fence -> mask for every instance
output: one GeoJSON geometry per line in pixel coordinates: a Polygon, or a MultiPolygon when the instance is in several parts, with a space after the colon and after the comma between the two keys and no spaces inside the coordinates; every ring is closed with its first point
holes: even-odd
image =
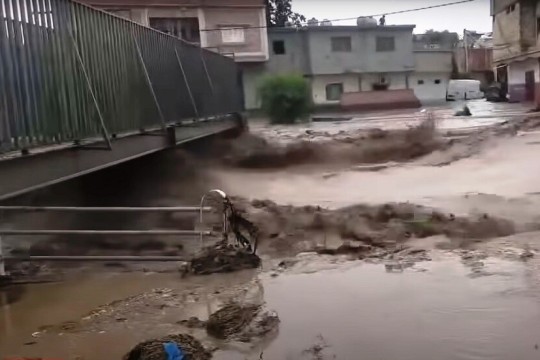
{"type": "MultiPolygon", "coordinates": [[[[133,261],[137,262],[146,261],[186,261],[185,257],[171,255],[157,256],[143,255],[139,256],[75,255],[3,255],[2,236],[13,236],[32,235],[36,236],[51,235],[63,235],[78,236],[82,235],[113,236],[123,235],[136,236],[145,236],[149,235],[162,236],[174,236],[178,237],[195,236],[200,240],[201,249],[204,244],[204,237],[220,235],[226,235],[229,231],[227,208],[223,207],[221,234],[202,229],[196,230],[161,229],[117,230],[30,230],[24,229],[8,230],[0,228],[0,280],[7,275],[5,267],[6,261],[133,261]]],[[[92,212],[116,213],[120,212],[137,213],[194,213],[199,215],[199,226],[204,226],[203,213],[212,211],[212,207],[204,206],[209,195],[218,196],[219,201],[225,204],[229,197],[221,190],[214,189],[202,196],[200,206],[158,207],[65,207],[29,206],[0,206],[0,213],[5,212],[57,212],[82,214],[92,212]]]]}
{"type": "Polygon", "coordinates": [[[126,20],[69,0],[0,0],[0,153],[65,142],[79,142],[90,138],[103,137],[110,147],[111,136],[120,133],[167,126],[183,119],[196,118],[238,112],[243,108],[237,67],[234,60],[126,20]]]}

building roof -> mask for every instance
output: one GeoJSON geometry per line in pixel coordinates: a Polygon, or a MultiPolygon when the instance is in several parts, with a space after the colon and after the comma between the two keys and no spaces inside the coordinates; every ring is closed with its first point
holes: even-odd
{"type": "Polygon", "coordinates": [[[270,27],[268,30],[269,32],[282,33],[304,31],[308,31],[321,32],[326,31],[345,32],[350,31],[348,32],[370,31],[374,30],[379,31],[412,31],[417,25],[388,25],[380,26],[376,25],[366,26],[353,26],[347,25],[345,26],[335,25],[333,26],[314,26],[292,27],[270,27]]]}
{"type": "Polygon", "coordinates": [[[230,7],[259,7],[264,6],[264,0],[77,0],[79,1],[98,8],[109,8],[113,7],[118,8],[149,7],[230,7]]]}

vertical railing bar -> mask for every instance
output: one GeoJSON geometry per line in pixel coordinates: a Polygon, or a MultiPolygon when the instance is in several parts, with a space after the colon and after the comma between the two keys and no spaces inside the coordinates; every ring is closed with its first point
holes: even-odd
{"type": "Polygon", "coordinates": [[[135,36],[134,32],[132,32],[132,37],[136,47],[137,52],[141,65],[142,65],[144,74],[148,85],[152,95],[157,109],[160,117],[162,128],[165,129],[166,127],[164,116],[159,103],[155,94],[154,89],[145,64],[139,44],[135,36]]]}
{"type": "Polygon", "coordinates": [[[33,117],[32,107],[33,99],[31,98],[30,87],[31,89],[30,82],[28,75],[28,61],[26,53],[26,47],[24,43],[24,34],[22,28],[22,14],[20,10],[20,0],[16,0],[12,3],[11,12],[15,36],[15,42],[17,51],[17,55],[19,62],[17,67],[18,69],[20,78],[22,79],[21,90],[24,97],[22,100],[24,105],[24,118],[22,120],[25,130],[25,147],[31,146],[33,142],[33,131],[32,127],[33,117]]]}
{"type": "MultiPolygon", "coordinates": [[[[10,124],[12,120],[10,113],[10,105],[8,99],[10,97],[8,69],[7,60],[7,56],[0,56],[0,103],[0,153],[11,150],[13,145],[12,143],[13,133],[10,124]]],[[[3,16],[1,7],[4,5],[0,4],[0,52],[3,54],[7,54],[7,33],[5,28],[7,19],[3,16]]]]}
{"type": "Polygon", "coordinates": [[[119,123],[116,115],[117,103],[117,99],[115,95],[117,92],[116,79],[116,75],[118,71],[115,65],[114,56],[112,56],[114,50],[112,47],[112,30],[110,24],[110,16],[104,13],[99,13],[99,19],[101,24],[102,38],[104,42],[106,65],[104,68],[107,84],[107,96],[109,99],[109,111],[108,116],[110,125],[114,128],[114,133],[116,133],[130,129],[124,129],[119,123]]]}
{"type": "Polygon", "coordinates": [[[22,54],[22,60],[24,68],[25,84],[27,91],[29,114],[28,127],[30,131],[29,136],[29,141],[31,145],[37,145],[38,133],[36,126],[39,122],[39,115],[37,107],[37,98],[35,88],[36,75],[32,76],[35,68],[31,51],[30,27],[29,25],[27,1],[23,1],[19,0],[17,6],[18,15],[20,19],[21,40],[22,54]]]}
{"type": "Polygon", "coordinates": [[[69,29],[68,30],[69,24],[65,12],[65,6],[69,4],[69,2],[56,0],[52,0],[55,4],[56,10],[53,15],[53,19],[58,37],[59,43],[58,42],[63,71],[65,75],[65,87],[67,94],[67,110],[64,129],[62,136],[62,141],[71,140],[75,139],[74,135],[76,127],[76,116],[77,112],[76,107],[77,106],[76,102],[77,98],[75,92],[74,78],[74,73],[71,67],[71,61],[70,56],[72,48],[70,44],[69,29]]]}
{"type": "MultiPolygon", "coordinates": [[[[75,61],[78,69],[82,75],[83,81],[80,88],[81,92],[82,107],[83,111],[81,115],[83,120],[82,123],[84,127],[84,134],[91,134],[100,133],[99,127],[93,119],[93,117],[96,111],[94,106],[88,102],[92,102],[92,98],[86,84],[84,72],[80,65],[76,52],[75,55],[75,61]]],[[[84,20],[82,12],[83,10],[83,6],[77,3],[73,3],[73,15],[75,19],[77,33],[71,35],[75,38],[76,35],[76,43],[79,50],[80,56],[83,60],[87,59],[88,45],[85,40],[86,34],[86,24],[84,20]]]]}
{"type": "MultiPolygon", "coordinates": [[[[14,140],[17,149],[21,149],[21,140],[26,138],[27,133],[24,122],[25,114],[25,110],[22,102],[23,96],[21,88],[21,82],[19,72],[17,68],[19,65],[17,54],[17,49],[14,20],[14,16],[12,14],[12,7],[11,0],[5,0],[1,3],[5,6],[3,9],[4,13],[3,15],[6,20],[8,38],[6,50],[8,63],[10,64],[10,68],[9,72],[14,96],[12,96],[14,104],[15,117],[13,122],[16,128],[16,134],[14,140]]],[[[26,143],[22,141],[22,147],[26,147],[26,143]]]]}
{"type": "Polygon", "coordinates": [[[95,96],[93,88],[85,66],[83,61],[81,57],[74,38],[70,32],[71,40],[78,59],[79,65],[80,65],[84,75],[88,89],[91,95],[96,110],[100,121],[100,125],[102,132],[103,137],[109,149],[112,149],[109,134],[104,121],[99,104],[95,96]]]}
{"type": "Polygon", "coordinates": [[[202,48],[200,48],[200,52],[201,60],[205,73],[207,79],[209,84],[210,90],[212,94],[212,101],[214,105],[211,113],[214,115],[217,113],[217,101],[215,92],[214,87],[214,85],[208,70],[205,58],[205,53],[204,53],[202,48]]]}
{"type": "Polygon", "coordinates": [[[58,31],[59,24],[57,24],[58,18],[55,19],[55,15],[59,8],[55,7],[55,0],[45,0],[45,10],[47,17],[47,24],[50,29],[53,54],[53,63],[55,67],[55,84],[61,88],[56,90],[56,92],[59,96],[61,106],[59,115],[57,119],[55,119],[57,127],[56,127],[55,132],[56,142],[60,142],[63,137],[63,134],[65,130],[65,125],[69,120],[69,95],[67,92],[66,85],[65,68],[63,60],[63,54],[61,53],[60,38],[61,35],[59,29],[58,31]]]}
{"type": "Polygon", "coordinates": [[[116,42],[116,37],[117,35],[114,30],[114,23],[117,19],[110,16],[104,15],[104,22],[105,24],[108,47],[107,51],[109,58],[108,64],[111,86],[110,93],[112,97],[113,105],[111,111],[111,118],[115,125],[116,131],[130,130],[129,128],[125,128],[121,121],[120,116],[122,109],[120,105],[121,103],[119,75],[120,67],[118,63],[119,57],[115,56],[114,52],[118,52],[118,45],[116,42]]]}
{"type": "Polygon", "coordinates": [[[44,86],[43,81],[44,75],[41,67],[40,58],[41,53],[39,49],[39,45],[41,41],[40,36],[40,27],[36,18],[36,7],[33,0],[25,0],[27,19],[27,34],[26,38],[30,49],[30,56],[29,58],[32,64],[32,77],[36,85],[34,88],[34,99],[36,110],[36,118],[35,127],[37,143],[39,144],[44,142],[43,132],[45,107],[42,99],[44,91],[43,90],[44,86]]]}
{"type": "Polygon", "coordinates": [[[77,4],[70,2],[68,2],[64,8],[63,18],[67,26],[66,27],[69,39],[68,49],[67,53],[69,54],[68,59],[72,76],[73,96],[74,112],[72,122],[73,128],[72,141],[79,141],[86,133],[84,125],[84,111],[85,93],[81,86],[81,77],[79,76],[81,73],[78,66],[75,53],[71,44],[71,39],[78,30],[74,11],[77,4]],[[72,34],[70,38],[69,34],[72,34]]]}
{"type": "Polygon", "coordinates": [[[182,73],[184,80],[194,111],[197,118],[199,118],[199,114],[193,95],[191,91],[190,85],[183,67],[182,62],[179,55],[176,46],[175,48],[175,53],[177,61],[182,73]]]}
{"type": "Polygon", "coordinates": [[[53,119],[53,121],[57,121],[61,105],[61,101],[58,93],[54,87],[56,82],[54,70],[55,66],[54,58],[50,54],[52,46],[51,34],[52,30],[48,28],[46,8],[44,0],[33,0],[35,12],[37,13],[37,21],[39,25],[39,37],[38,46],[41,57],[40,66],[44,75],[45,91],[46,101],[43,101],[45,110],[44,113],[44,122],[41,131],[45,142],[48,143],[51,141],[51,135],[49,122],[53,119]]]}

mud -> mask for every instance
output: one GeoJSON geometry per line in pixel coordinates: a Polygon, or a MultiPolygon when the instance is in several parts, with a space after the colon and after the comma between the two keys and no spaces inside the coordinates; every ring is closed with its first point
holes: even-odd
{"type": "Polygon", "coordinates": [[[134,347],[130,352],[123,357],[123,360],[162,360],[167,359],[167,355],[164,350],[163,344],[170,342],[176,343],[181,349],[184,354],[184,360],[208,360],[212,358],[211,353],[204,348],[200,342],[193,337],[187,334],[179,334],[177,335],[171,335],[158,339],[151,340],[143,342],[134,347]]]}

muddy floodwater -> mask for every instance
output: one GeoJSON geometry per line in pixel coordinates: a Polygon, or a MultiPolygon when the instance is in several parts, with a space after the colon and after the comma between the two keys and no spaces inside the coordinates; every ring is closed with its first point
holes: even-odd
{"type": "Polygon", "coordinates": [[[4,355],[48,356],[70,359],[90,359],[118,358],[136,342],[174,329],[177,320],[192,314],[204,318],[218,303],[214,290],[226,287],[244,286],[266,301],[268,307],[276,311],[281,319],[279,330],[269,341],[253,347],[243,344],[228,344],[229,349],[216,351],[214,359],[259,359],[262,351],[264,359],[433,359],[524,359],[539,358],[540,328],[540,283],[534,262],[526,264],[496,259],[485,259],[482,275],[478,276],[455,255],[443,254],[433,261],[418,264],[401,272],[388,272],[382,264],[337,263],[325,258],[307,260],[308,256],[286,272],[275,277],[264,274],[243,273],[239,276],[221,278],[222,284],[207,279],[201,282],[183,281],[171,275],[114,275],[80,279],[73,282],[29,287],[23,299],[3,308],[0,316],[2,336],[0,342],[4,355]],[[200,296],[197,302],[179,311],[174,309],[156,310],[139,318],[120,322],[113,319],[97,328],[79,333],[42,334],[31,335],[40,325],[77,318],[100,304],[151,289],[156,286],[174,289],[194,288],[200,296]]]}
{"type": "MultiPolygon", "coordinates": [[[[473,117],[461,120],[452,116],[456,104],[428,108],[435,116],[438,133],[459,140],[411,158],[366,164],[335,161],[256,169],[222,163],[188,162],[191,171],[179,181],[179,174],[186,173],[173,156],[164,166],[178,165],[178,170],[160,173],[155,164],[148,181],[107,190],[112,194],[121,193],[112,205],[165,205],[194,204],[203,190],[217,187],[251,205],[250,209],[275,228],[260,244],[261,268],[206,276],[182,275],[175,264],[161,272],[145,264],[134,268],[96,267],[89,271],[69,272],[61,281],[0,288],[0,358],[27,357],[90,360],[119,359],[139,342],[172,334],[186,333],[195,336],[218,360],[259,359],[426,360],[527,360],[540,359],[540,167],[538,130],[516,130],[502,136],[483,136],[481,145],[450,132],[503,125],[523,116],[526,107],[515,104],[494,104],[469,102],[473,117]],[[279,317],[279,324],[263,336],[246,339],[217,339],[209,336],[202,325],[214,313],[230,302],[258,304],[279,317]],[[306,237],[331,229],[347,241],[347,252],[316,251],[315,240],[306,237]],[[404,202],[438,210],[427,220],[408,228],[410,219],[385,203],[404,202]],[[343,207],[361,205],[367,207],[350,213],[331,213],[343,207]],[[319,224],[309,218],[314,212],[324,220],[319,224]],[[499,232],[484,228],[506,224],[499,232]],[[292,252],[290,243],[301,244],[292,252]],[[502,237],[478,236],[487,233],[502,237]],[[380,239],[381,234],[394,239],[380,239]]],[[[377,128],[379,132],[416,126],[427,115],[415,111],[389,112],[355,116],[346,121],[322,122],[285,127],[254,123],[252,133],[276,144],[331,141],[359,130],[377,128]]],[[[141,218],[123,225],[156,226],[156,218],[141,218]]],[[[7,238],[8,249],[21,245],[7,238]]],[[[167,218],[166,224],[175,223],[186,219],[167,218]]],[[[91,224],[106,222],[100,218],[91,224]]],[[[50,219],[55,224],[64,219],[50,219]]]]}

